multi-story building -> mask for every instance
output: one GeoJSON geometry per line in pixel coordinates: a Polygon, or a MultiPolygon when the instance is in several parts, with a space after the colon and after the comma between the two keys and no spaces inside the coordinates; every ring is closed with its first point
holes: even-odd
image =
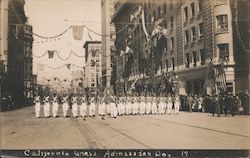
{"type": "MultiPolygon", "coordinates": [[[[116,76],[111,76],[113,69],[114,67],[115,69],[115,60],[114,56],[115,52],[115,48],[114,44],[116,35],[115,30],[114,24],[111,23],[111,19],[114,13],[114,0],[103,0],[101,1],[102,17],[102,34],[105,36],[102,36],[102,82],[104,83],[102,83],[104,87],[110,87],[111,84],[114,85],[116,80],[115,77],[116,76]]],[[[113,75],[115,72],[114,70],[114,72],[113,75]]]]}
{"type": "Polygon", "coordinates": [[[101,64],[102,60],[102,53],[101,55],[102,46],[100,41],[86,41],[84,45],[85,51],[85,57],[86,63],[85,68],[85,72],[84,72],[87,83],[87,87],[93,90],[95,90],[101,85],[102,81],[101,82],[102,76],[102,68],[101,64]]]}
{"type": "Polygon", "coordinates": [[[239,92],[246,91],[246,90],[250,91],[250,39],[250,34],[249,30],[250,26],[249,19],[250,9],[250,5],[249,1],[245,0],[231,0],[230,3],[232,12],[233,30],[234,55],[235,57],[235,83],[236,91],[239,92]]]}
{"type": "Polygon", "coordinates": [[[33,40],[32,31],[32,26],[25,24],[27,23],[27,19],[24,12],[24,8],[25,0],[2,0],[1,3],[1,49],[1,69],[4,71],[1,71],[1,95],[6,96],[12,96],[17,106],[21,106],[28,102],[32,100],[33,94],[33,81],[34,81],[32,73],[32,44],[33,40]]]}
{"type": "MultiPolygon", "coordinates": [[[[212,93],[217,86],[216,82],[223,82],[223,79],[228,91],[235,93],[235,59],[233,47],[233,39],[232,16],[229,0],[222,0],[218,1],[210,0],[161,0],[157,1],[153,0],[140,1],[125,0],[119,1],[115,4],[116,11],[111,21],[115,24],[117,35],[116,41],[117,57],[118,57],[117,78],[122,77],[128,84],[133,82],[133,80],[139,80],[138,87],[145,87],[155,91],[163,86],[166,91],[172,90],[168,86],[171,81],[176,80],[178,87],[177,91],[182,94],[199,94],[212,93]],[[219,73],[223,73],[225,78],[220,77],[219,81],[215,79],[215,70],[219,73]],[[222,67],[223,71],[218,72],[222,67]],[[120,56],[121,52],[126,52],[120,56]]],[[[222,91],[224,87],[217,87],[222,91]]],[[[223,86],[222,83],[218,86],[223,86]]]]}

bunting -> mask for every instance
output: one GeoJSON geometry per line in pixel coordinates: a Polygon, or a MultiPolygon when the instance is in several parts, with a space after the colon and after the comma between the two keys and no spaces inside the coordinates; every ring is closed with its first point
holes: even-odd
{"type": "Polygon", "coordinates": [[[48,58],[51,59],[54,57],[54,53],[57,51],[54,50],[50,50],[46,51],[48,52],[48,58]]]}
{"type": "Polygon", "coordinates": [[[82,40],[84,26],[72,26],[73,36],[74,39],[77,40],[82,40]]]}
{"type": "Polygon", "coordinates": [[[88,31],[88,36],[91,41],[93,40],[89,32],[88,31]]]}
{"type": "Polygon", "coordinates": [[[226,82],[226,78],[223,64],[224,63],[217,65],[216,64],[213,68],[214,76],[215,80],[216,88],[219,88],[217,89],[223,92],[226,92],[227,90],[226,82]]]}
{"type": "Polygon", "coordinates": [[[142,25],[144,33],[146,36],[148,42],[150,39],[150,37],[146,29],[145,21],[145,17],[144,10],[142,10],[142,25]]]}

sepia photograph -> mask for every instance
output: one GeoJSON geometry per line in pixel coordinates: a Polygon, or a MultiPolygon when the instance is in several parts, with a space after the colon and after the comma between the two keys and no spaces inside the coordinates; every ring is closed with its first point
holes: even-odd
{"type": "Polygon", "coordinates": [[[250,73],[250,0],[244,0],[0,0],[0,149],[0,157],[89,157],[100,157],[104,158],[117,157],[142,157],[146,158],[163,157],[250,157],[250,73]]]}

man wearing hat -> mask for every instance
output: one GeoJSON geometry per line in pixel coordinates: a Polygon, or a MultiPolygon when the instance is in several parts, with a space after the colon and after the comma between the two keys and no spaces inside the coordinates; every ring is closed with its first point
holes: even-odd
{"type": "Polygon", "coordinates": [[[175,114],[179,114],[180,104],[180,100],[178,95],[175,96],[174,104],[175,114]]]}
{"type": "Polygon", "coordinates": [[[111,97],[110,110],[110,114],[112,118],[116,118],[117,116],[117,109],[116,100],[112,95],[111,97]]]}
{"type": "Polygon", "coordinates": [[[89,110],[89,114],[91,117],[95,116],[95,98],[93,97],[91,97],[90,101],[89,110]]]}
{"type": "Polygon", "coordinates": [[[44,99],[44,115],[45,117],[49,117],[50,115],[50,98],[48,94],[44,99]]]}
{"type": "Polygon", "coordinates": [[[69,108],[68,97],[67,95],[63,97],[62,102],[63,116],[66,117],[67,117],[67,112],[69,108]]]}
{"type": "Polygon", "coordinates": [[[52,112],[54,118],[55,117],[57,116],[58,106],[59,108],[58,99],[58,98],[56,94],[55,94],[53,98],[52,112]]]}
{"type": "Polygon", "coordinates": [[[77,117],[78,107],[77,103],[77,99],[76,95],[74,95],[71,100],[72,104],[72,113],[74,118],[77,117]]]}
{"type": "Polygon", "coordinates": [[[85,96],[82,96],[80,100],[80,109],[79,107],[80,111],[80,115],[84,118],[85,121],[86,111],[87,107],[86,98],[85,96]]]}

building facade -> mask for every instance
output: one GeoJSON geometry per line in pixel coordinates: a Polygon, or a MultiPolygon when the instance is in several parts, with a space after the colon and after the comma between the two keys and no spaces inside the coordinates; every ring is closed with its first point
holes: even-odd
{"type": "Polygon", "coordinates": [[[115,1],[113,0],[103,0],[101,1],[102,17],[102,35],[105,35],[103,36],[102,37],[102,83],[103,81],[102,85],[105,87],[110,87],[110,86],[115,84],[116,78],[115,80],[115,75],[111,76],[113,70],[113,74],[115,73],[115,60],[114,55],[116,50],[114,44],[116,36],[115,29],[115,27],[113,23],[111,23],[111,19],[115,11],[114,6],[115,1]]]}
{"type": "Polygon", "coordinates": [[[16,107],[22,106],[26,104],[30,104],[32,101],[34,93],[34,85],[35,80],[32,71],[33,60],[32,59],[32,45],[33,41],[32,30],[32,26],[27,24],[27,18],[24,12],[24,8],[25,0],[2,0],[1,3],[1,59],[1,93],[3,97],[11,96],[16,104],[16,107]]]}
{"type": "Polygon", "coordinates": [[[116,11],[111,21],[115,24],[117,35],[116,41],[117,57],[118,57],[117,78],[121,78],[127,83],[124,87],[129,86],[134,80],[138,80],[138,87],[148,88],[155,93],[161,88],[168,92],[172,90],[165,83],[174,84],[171,80],[177,82],[176,91],[181,94],[196,94],[203,95],[222,91],[225,85],[228,92],[235,93],[235,56],[233,48],[233,39],[232,16],[231,8],[229,0],[221,0],[217,1],[211,0],[157,0],[135,1],[125,0],[116,2],[116,11]],[[215,80],[215,75],[222,76],[218,74],[223,74],[224,77],[218,77],[220,81],[215,80]],[[125,52],[121,57],[121,52],[125,52]]]}
{"type": "Polygon", "coordinates": [[[101,51],[102,49],[102,45],[100,41],[86,41],[84,45],[85,51],[85,58],[86,62],[85,68],[85,72],[84,72],[87,83],[87,85],[86,86],[94,91],[95,90],[101,85],[102,81],[102,64],[101,66],[102,59],[102,55],[101,51]]]}

